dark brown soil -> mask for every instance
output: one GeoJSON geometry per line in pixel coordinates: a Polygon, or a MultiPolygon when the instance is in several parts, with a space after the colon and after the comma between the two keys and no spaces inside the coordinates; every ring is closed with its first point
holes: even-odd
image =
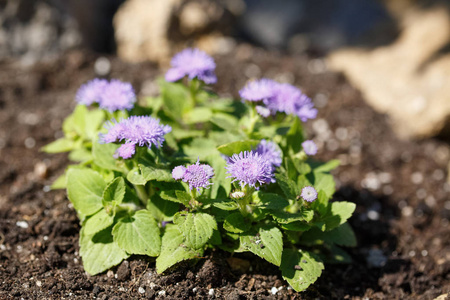
{"type": "MultiPolygon", "coordinates": [[[[450,185],[446,182],[450,148],[449,143],[433,139],[417,142],[400,141],[392,132],[386,116],[378,114],[365,104],[360,94],[340,75],[323,70],[320,60],[312,60],[305,56],[289,57],[241,45],[229,56],[217,57],[219,84],[215,89],[220,93],[236,94],[249,76],[263,76],[290,81],[300,86],[321,106],[318,120],[306,124],[310,136],[324,141],[317,157],[323,160],[338,158],[345,163],[334,172],[338,183],[336,198],[357,203],[357,211],[350,221],[356,232],[359,246],[349,250],[354,262],[349,265],[327,265],[322,277],[304,293],[295,293],[283,280],[277,268],[251,255],[231,255],[218,251],[211,251],[195,265],[186,263],[173,273],[164,276],[155,274],[154,261],[134,256],[107,273],[91,277],[84,272],[78,250],[78,221],[64,191],[49,191],[48,186],[64,169],[68,162],[66,155],[49,155],[39,152],[39,148],[60,136],[62,120],[73,110],[75,90],[84,82],[95,77],[94,66],[95,56],[81,52],[72,52],[56,60],[40,64],[30,69],[21,69],[12,63],[2,62],[0,68],[0,299],[123,299],[127,298],[192,299],[202,298],[237,299],[332,299],[431,299],[450,291],[450,185]],[[281,288],[274,295],[272,287],[281,288]]],[[[112,77],[131,81],[137,90],[151,90],[151,81],[163,73],[153,64],[129,65],[112,57],[112,77]]]]}

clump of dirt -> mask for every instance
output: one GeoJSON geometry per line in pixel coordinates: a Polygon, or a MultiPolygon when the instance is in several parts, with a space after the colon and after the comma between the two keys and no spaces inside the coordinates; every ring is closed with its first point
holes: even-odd
{"type": "MultiPolygon", "coordinates": [[[[219,84],[213,88],[220,93],[235,95],[249,77],[268,77],[296,84],[312,97],[319,110],[319,117],[305,125],[310,137],[315,139],[320,148],[317,158],[323,160],[338,158],[343,163],[334,173],[339,187],[335,199],[355,202],[358,210],[350,220],[358,239],[358,248],[348,249],[354,263],[347,265],[328,265],[319,280],[302,294],[294,292],[283,279],[277,268],[250,254],[231,255],[220,251],[211,251],[196,264],[186,262],[173,272],[166,275],[156,275],[154,260],[136,255],[108,272],[92,277],[84,272],[78,250],[78,218],[64,191],[50,191],[49,186],[69,162],[64,154],[48,155],[38,149],[61,135],[61,122],[73,110],[75,90],[84,82],[95,77],[94,69],[95,55],[83,52],[71,52],[53,61],[39,64],[30,69],[21,69],[12,64],[2,64],[0,71],[0,183],[0,298],[101,299],[145,298],[172,299],[222,298],[229,299],[351,298],[390,299],[432,299],[450,290],[450,207],[446,168],[450,155],[450,145],[444,141],[433,139],[418,142],[400,141],[393,133],[386,118],[367,106],[360,95],[341,75],[328,72],[322,60],[306,56],[287,56],[240,44],[229,56],[216,57],[219,84]],[[231,261],[239,261],[239,269],[231,261]]],[[[152,81],[163,72],[151,64],[130,65],[111,57],[112,77],[132,82],[136,90],[154,91],[152,81]]]]}

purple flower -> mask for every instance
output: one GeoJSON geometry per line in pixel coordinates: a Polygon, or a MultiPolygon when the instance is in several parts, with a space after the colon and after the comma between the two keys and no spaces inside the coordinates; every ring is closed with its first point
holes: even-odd
{"type": "Polygon", "coordinates": [[[130,83],[123,82],[117,79],[113,79],[106,85],[102,92],[98,101],[101,108],[105,109],[111,112],[125,109],[129,110],[133,108],[133,106],[136,101],[136,95],[132,86],[130,83]]]}
{"type": "Polygon", "coordinates": [[[274,81],[269,79],[264,78],[262,79],[249,82],[246,86],[239,91],[240,96],[244,99],[250,101],[259,101],[266,100],[272,98],[275,94],[277,89],[278,83],[274,81]]]}
{"type": "Polygon", "coordinates": [[[317,199],[318,194],[314,187],[310,186],[307,186],[303,188],[301,193],[301,197],[305,200],[309,202],[312,202],[317,199]]]}
{"type": "Polygon", "coordinates": [[[234,178],[231,182],[239,181],[241,186],[241,187],[248,185],[256,188],[256,184],[260,184],[270,183],[272,180],[274,175],[273,174],[271,164],[262,156],[255,152],[251,151],[245,151],[238,154],[234,154],[229,160],[226,168],[229,174],[231,175],[226,178],[234,178]]]}
{"type": "Polygon", "coordinates": [[[217,82],[217,78],[214,72],[216,66],[214,60],[208,55],[204,52],[198,49],[194,48],[194,49],[189,48],[182,51],[177,54],[172,58],[171,63],[172,68],[168,70],[165,76],[165,79],[170,82],[174,82],[181,79],[185,76],[192,80],[192,79],[197,78],[207,84],[213,84],[217,82]]]}
{"type": "Polygon", "coordinates": [[[257,153],[270,163],[274,172],[275,168],[280,166],[282,162],[282,154],[275,143],[273,142],[267,141],[263,139],[258,145],[256,149],[256,153],[257,153]]]}
{"type": "Polygon", "coordinates": [[[173,169],[172,174],[173,178],[177,180],[181,179],[189,184],[190,189],[196,188],[198,192],[202,188],[207,188],[213,184],[208,181],[214,176],[214,171],[212,167],[206,164],[200,164],[199,158],[196,163],[185,168],[184,166],[178,166],[173,169]]]}
{"type": "Polygon", "coordinates": [[[100,79],[96,78],[82,85],[78,90],[75,97],[76,101],[81,104],[88,106],[99,101],[102,94],[105,88],[108,84],[108,80],[100,79]]]}
{"type": "Polygon", "coordinates": [[[274,96],[263,100],[269,110],[270,109],[273,113],[278,112],[283,112],[287,114],[296,115],[304,122],[308,119],[312,119],[316,117],[317,113],[317,109],[313,108],[313,104],[311,101],[311,99],[301,92],[301,90],[296,87],[289,84],[277,84],[275,87],[274,96]]]}
{"type": "Polygon", "coordinates": [[[183,166],[176,166],[172,171],[172,176],[175,180],[179,180],[183,179],[184,176],[186,172],[186,168],[183,166]]]}
{"type": "Polygon", "coordinates": [[[270,117],[268,116],[272,113],[271,112],[268,108],[261,106],[256,106],[255,108],[258,114],[265,118],[270,117]]]}
{"type": "Polygon", "coordinates": [[[119,147],[114,155],[115,158],[118,158],[119,156],[125,159],[128,159],[132,157],[135,153],[135,144],[133,143],[126,143],[124,144],[123,144],[119,147]]]}
{"type": "Polygon", "coordinates": [[[307,140],[303,142],[302,145],[304,152],[308,155],[313,155],[317,154],[317,149],[318,151],[316,144],[311,140],[307,140]]]}
{"type": "Polygon", "coordinates": [[[147,146],[149,149],[153,145],[160,147],[165,140],[164,135],[168,133],[172,130],[170,126],[166,125],[160,125],[158,119],[155,119],[149,116],[132,116],[126,119],[123,119],[119,122],[115,121],[111,121],[104,126],[109,130],[106,134],[99,134],[101,144],[102,143],[109,143],[125,141],[125,144],[123,145],[117,150],[116,155],[126,159],[131,157],[135,152],[135,146],[147,146]]]}

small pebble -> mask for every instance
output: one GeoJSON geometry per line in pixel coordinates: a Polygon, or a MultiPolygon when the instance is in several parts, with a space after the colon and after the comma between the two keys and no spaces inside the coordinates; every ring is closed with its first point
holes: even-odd
{"type": "Polygon", "coordinates": [[[367,214],[367,217],[371,220],[375,221],[379,220],[379,213],[377,211],[373,210],[369,210],[367,214]]]}
{"type": "Polygon", "coordinates": [[[410,206],[404,206],[406,207],[402,208],[402,215],[406,217],[408,217],[412,215],[413,213],[413,208],[410,206]]]}
{"type": "Polygon", "coordinates": [[[208,294],[210,296],[214,296],[215,293],[214,289],[210,288],[212,289],[209,289],[208,294]]]}
{"type": "Polygon", "coordinates": [[[166,291],[164,290],[162,290],[158,292],[158,295],[163,296],[167,295],[166,294],[166,291]]]}
{"type": "Polygon", "coordinates": [[[111,64],[108,58],[104,57],[99,57],[96,61],[94,65],[95,73],[100,76],[103,76],[108,75],[111,69],[111,64]]]}
{"type": "Polygon", "coordinates": [[[428,251],[426,250],[422,250],[421,253],[421,255],[425,257],[426,256],[428,255],[428,251]]]}
{"type": "Polygon", "coordinates": [[[140,294],[144,294],[145,293],[145,289],[143,287],[139,287],[138,290],[138,291],[140,294]]]}
{"type": "Polygon", "coordinates": [[[192,290],[193,293],[197,292],[198,288],[196,287],[195,286],[192,290]]]}
{"type": "Polygon", "coordinates": [[[25,229],[29,227],[28,223],[25,221],[17,221],[16,223],[16,227],[17,226],[21,228],[24,228],[25,229]]]}
{"type": "Polygon", "coordinates": [[[414,172],[411,176],[411,179],[412,183],[417,184],[421,184],[423,181],[423,177],[422,173],[418,172],[414,172]]]}
{"type": "Polygon", "coordinates": [[[38,280],[37,282],[36,280],[36,284],[39,288],[40,287],[42,286],[42,282],[38,280]]]}
{"type": "Polygon", "coordinates": [[[107,275],[108,278],[110,278],[114,277],[114,272],[111,270],[109,270],[106,275],[107,275]]]}
{"type": "Polygon", "coordinates": [[[274,287],[271,288],[271,292],[274,296],[278,291],[278,288],[274,287]]]}
{"type": "Polygon", "coordinates": [[[25,139],[24,143],[25,147],[29,149],[34,148],[34,147],[36,144],[36,142],[34,138],[30,137],[29,137],[25,139]]]}

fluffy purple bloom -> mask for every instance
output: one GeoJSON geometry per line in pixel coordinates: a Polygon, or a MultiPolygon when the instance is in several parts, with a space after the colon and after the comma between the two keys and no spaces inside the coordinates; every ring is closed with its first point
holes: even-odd
{"type": "Polygon", "coordinates": [[[261,106],[256,106],[255,108],[258,114],[265,118],[270,117],[268,116],[272,113],[271,112],[268,108],[261,106]]]}
{"type": "Polygon", "coordinates": [[[132,109],[134,104],[136,101],[136,95],[132,86],[130,83],[123,82],[117,79],[113,79],[106,85],[102,92],[98,101],[101,108],[105,109],[111,112],[119,110],[128,110],[132,109]]]}
{"type": "Polygon", "coordinates": [[[114,156],[116,158],[120,157],[119,156],[125,159],[128,159],[132,157],[135,153],[135,144],[133,143],[124,143],[126,144],[122,144],[117,150],[114,156]]]}
{"type": "Polygon", "coordinates": [[[207,188],[213,184],[209,181],[214,175],[214,171],[212,167],[206,164],[200,164],[199,158],[196,163],[187,167],[182,166],[178,166],[173,169],[172,174],[173,178],[177,180],[181,179],[189,184],[190,189],[196,188],[198,192],[202,188],[207,188]]]}
{"type": "Polygon", "coordinates": [[[254,187],[258,184],[262,185],[263,184],[272,182],[273,176],[272,167],[270,163],[264,157],[257,153],[252,151],[245,151],[238,154],[234,154],[229,160],[226,168],[229,174],[231,175],[226,178],[233,178],[232,182],[239,181],[241,186],[242,187],[247,185],[254,187]]]}
{"type": "Polygon", "coordinates": [[[135,146],[147,146],[149,149],[153,145],[160,147],[165,140],[164,135],[170,132],[173,129],[167,125],[161,125],[158,119],[155,119],[149,116],[132,116],[119,122],[115,121],[111,121],[104,126],[109,130],[106,134],[99,134],[101,144],[102,143],[109,143],[125,141],[125,144],[123,145],[117,150],[116,155],[126,159],[134,155],[135,150],[135,146]]]}
{"type": "Polygon", "coordinates": [[[101,96],[105,88],[108,84],[108,80],[100,79],[96,78],[82,85],[78,90],[76,94],[75,98],[78,103],[83,104],[87,106],[91,105],[91,104],[99,102],[101,96]]]}
{"type": "Polygon", "coordinates": [[[173,57],[171,61],[171,69],[168,70],[165,76],[165,79],[170,82],[173,82],[182,79],[184,76],[188,76],[189,79],[197,78],[207,84],[213,84],[217,82],[217,78],[214,72],[216,66],[214,60],[208,55],[204,52],[198,49],[194,48],[195,49],[189,48],[180,52],[173,57]]]}
{"type": "Polygon", "coordinates": [[[274,81],[269,79],[264,78],[262,79],[249,82],[246,86],[239,91],[240,97],[246,100],[251,101],[259,101],[266,100],[272,98],[275,94],[277,89],[278,83],[274,81]]]}
{"type": "Polygon", "coordinates": [[[317,199],[318,194],[314,187],[311,186],[307,186],[303,188],[301,193],[301,197],[305,200],[309,202],[312,202],[317,199]]]}
{"type": "Polygon", "coordinates": [[[172,171],[172,176],[175,180],[179,180],[183,179],[184,176],[186,172],[186,168],[183,166],[176,166],[172,171]]]}
{"type": "Polygon", "coordinates": [[[311,140],[307,140],[303,142],[302,145],[304,152],[308,155],[313,155],[317,154],[317,149],[318,151],[316,144],[311,140]]]}
{"type": "Polygon", "coordinates": [[[275,143],[270,141],[267,141],[263,139],[258,145],[256,149],[256,152],[271,164],[273,170],[275,170],[275,168],[280,166],[282,162],[282,154],[275,143]]]}

